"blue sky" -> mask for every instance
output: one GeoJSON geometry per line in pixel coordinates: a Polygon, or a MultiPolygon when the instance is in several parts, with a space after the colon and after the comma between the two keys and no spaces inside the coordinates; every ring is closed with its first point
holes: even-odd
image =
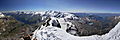
{"type": "Polygon", "coordinates": [[[103,13],[106,12],[104,13],[109,12],[107,13],[115,12],[120,13],[120,0],[0,0],[0,11],[5,11],[20,10],[42,10],[43,11],[50,10],[65,11],[80,12],[101,12],[103,13]]]}

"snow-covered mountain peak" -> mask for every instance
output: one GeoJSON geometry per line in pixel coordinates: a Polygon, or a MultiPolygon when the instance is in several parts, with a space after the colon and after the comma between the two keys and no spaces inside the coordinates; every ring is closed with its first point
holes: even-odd
{"type": "Polygon", "coordinates": [[[3,17],[5,17],[0,11],[0,18],[3,17]]]}
{"type": "MultiPolygon", "coordinates": [[[[50,11],[40,11],[36,12],[32,11],[21,11],[11,12],[11,14],[17,14],[22,15],[20,14],[25,15],[29,15],[30,13],[31,16],[38,15],[38,14],[43,17],[42,19],[46,18],[44,19],[51,17],[61,18],[65,18],[68,19],[66,18],[73,19],[77,19],[77,17],[73,14],[65,12],[63,12],[48,10],[50,11]]],[[[5,13],[8,14],[10,13],[5,13]]]]}
{"type": "Polygon", "coordinates": [[[60,13],[57,11],[49,10],[47,11],[45,12],[47,13],[60,13]]]}
{"type": "Polygon", "coordinates": [[[43,18],[41,19],[45,19],[51,17],[59,18],[72,19],[76,19],[78,18],[74,15],[70,13],[65,12],[67,13],[63,12],[53,11],[49,10],[51,11],[39,12],[34,13],[36,14],[40,14],[43,18]]]}

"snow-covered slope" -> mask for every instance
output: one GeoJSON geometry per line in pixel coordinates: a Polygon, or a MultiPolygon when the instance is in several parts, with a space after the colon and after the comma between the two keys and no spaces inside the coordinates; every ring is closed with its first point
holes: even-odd
{"type": "Polygon", "coordinates": [[[68,21],[64,18],[62,18],[50,17],[50,19],[46,20],[45,24],[41,26],[40,30],[41,29],[42,29],[48,26],[62,28],[60,29],[64,30],[69,33],[74,35],[75,33],[76,35],[76,31],[77,32],[75,27],[72,23],[68,21]],[[71,29],[71,30],[70,31],[70,29],[71,29]]]}
{"type": "Polygon", "coordinates": [[[120,40],[120,21],[113,29],[109,31],[110,32],[106,34],[101,36],[102,39],[107,40],[120,40]]]}
{"type": "Polygon", "coordinates": [[[76,19],[78,18],[73,15],[74,14],[66,13],[65,13],[53,11],[48,11],[43,13],[38,12],[35,14],[40,14],[42,16],[46,18],[49,17],[48,21],[47,19],[46,22],[41,26],[42,27],[35,30],[35,31],[32,39],[36,38],[38,40],[120,40],[120,29],[119,25],[120,27],[120,22],[108,33],[104,35],[101,36],[97,35],[87,36],[81,37],[73,36],[76,35],[76,31],[77,33],[75,26],[68,20],[66,19],[71,19],[71,20],[76,19]]]}
{"type": "Polygon", "coordinates": [[[4,16],[0,11],[0,18],[4,17],[4,16]]]}
{"type": "Polygon", "coordinates": [[[44,28],[41,30],[38,29],[36,30],[35,31],[32,39],[36,38],[38,40],[44,40],[42,39],[49,40],[120,40],[120,21],[110,32],[106,34],[101,36],[97,35],[88,36],[80,37],[74,36],[68,33],[64,30],[61,29],[57,27],[53,27],[49,26],[44,28]]]}

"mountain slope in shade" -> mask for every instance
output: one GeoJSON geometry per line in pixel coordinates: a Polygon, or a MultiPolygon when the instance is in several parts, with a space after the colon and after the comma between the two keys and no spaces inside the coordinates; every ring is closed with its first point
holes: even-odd
{"type": "Polygon", "coordinates": [[[21,38],[33,32],[31,32],[32,29],[30,25],[27,25],[21,22],[20,22],[14,18],[10,16],[3,16],[5,17],[1,17],[0,20],[0,40],[21,40],[21,38]]]}
{"type": "Polygon", "coordinates": [[[32,39],[36,38],[38,40],[44,40],[42,39],[49,40],[120,40],[120,21],[113,29],[109,31],[110,32],[106,34],[101,36],[97,35],[88,36],[80,37],[74,36],[66,32],[66,31],[56,27],[52,27],[50,26],[46,27],[41,30],[39,29],[35,30],[34,34],[32,39]]]}

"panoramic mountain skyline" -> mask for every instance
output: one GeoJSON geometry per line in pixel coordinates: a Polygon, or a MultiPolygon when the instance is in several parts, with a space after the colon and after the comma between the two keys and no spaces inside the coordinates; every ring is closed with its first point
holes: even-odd
{"type": "Polygon", "coordinates": [[[120,7],[119,3],[120,5],[120,0],[0,0],[0,11],[6,11],[21,10],[32,10],[36,11],[41,10],[39,11],[53,10],[59,11],[74,12],[91,12],[106,13],[120,13],[120,7]]]}

